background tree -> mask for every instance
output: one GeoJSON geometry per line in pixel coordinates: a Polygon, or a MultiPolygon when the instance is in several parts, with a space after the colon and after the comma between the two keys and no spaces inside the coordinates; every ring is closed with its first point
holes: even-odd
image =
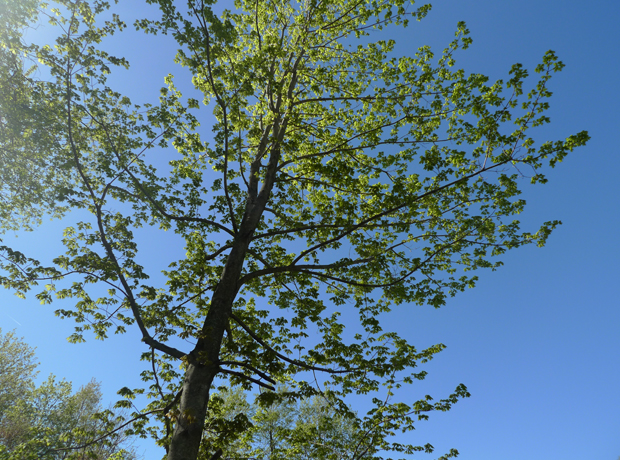
{"type": "MultiPolygon", "coordinates": [[[[398,402],[395,390],[427,375],[416,368],[443,349],[442,343],[420,351],[394,333],[382,329],[380,317],[402,302],[443,306],[447,297],[476,284],[470,270],[499,267],[501,253],[528,243],[542,245],[558,221],[548,222],[535,232],[522,231],[515,217],[526,203],[518,198],[522,178],[544,184],[544,165],[553,166],[589,138],[585,132],[536,147],[529,130],[548,122],[549,78],[563,66],[550,51],[536,69],[539,76],[534,85],[526,85],[527,70],[516,64],[508,80],[489,84],[487,77],[455,68],[455,53],[471,43],[465,24],[459,24],[455,40],[437,58],[427,46],[400,58],[389,35],[390,27],[407,26],[410,19],[422,19],[431,7],[414,8],[412,2],[348,0],[288,2],[237,1],[235,11],[214,15],[209,2],[190,0],[185,4],[158,0],[162,20],[137,22],[148,33],[170,33],[179,45],[177,61],[192,73],[192,83],[215,118],[199,117],[200,100],[184,97],[169,75],[158,105],[132,106],[131,101],[108,86],[106,79],[113,66],[128,64],[100,49],[100,40],[125,26],[116,16],[97,22],[106,2],[62,0],[50,20],[61,33],[53,47],[25,43],[19,28],[36,20],[36,8],[10,11],[21,19],[5,22],[3,66],[17,73],[22,102],[2,101],[4,118],[17,121],[9,125],[19,141],[3,140],[3,148],[24,164],[35,163],[42,173],[31,196],[47,199],[34,215],[77,209],[77,222],[66,229],[63,240],[67,250],[45,266],[29,256],[3,246],[4,285],[21,295],[42,281],[48,284],[36,296],[45,303],[55,297],[75,299],[75,307],[56,311],[78,322],[73,340],[80,341],[90,329],[99,339],[135,324],[140,331],[152,369],[144,373],[155,401],[146,409],[161,416],[162,430],[141,420],[135,430],[148,429],[166,447],[169,459],[193,459],[214,449],[203,435],[205,425],[224,421],[205,419],[215,378],[229,379],[233,385],[273,387],[278,382],[290,382],[292,399],[323,393],[345,415],[347,394],[383,393],[356,423],[377,452],[393,450],[407,454],[433,447],[390,442],[393,432],[413,430],[414,422],[469,395],[463,384],[437,403],[428,395],[416,401],[398,402]],[[169,229],[184,240],[186,252],[169,265],[144,267],[138,263],[138,248],[151,246],[137,237],[140,226],[169,229]],[[44,69],[49,78],[35,80],[26,70],[28,61],[44,69]],[[166,282],[146,281],[156,272],[163,273],[166,282]],[[162,159],[162,147],[176,150],[162,159]]],[[[31,222],[33,210],[20,198],[18,178],[9,178],[1,191],[12,222],[31,222]]],[[[129,399],[144,389],[122,389],[129,399]]]]}
{"type": "Polygon", "coordinates": [[[23,342],[16,339],[12,332],[0,336],[0,436],[3,446],[11,445],[23,439],[28,431],[27,421],[20,417],[6,417],[17,401],[25,400],[33,389],[33,379],[36,374],[36,368],[38,364],[35,360],[34,351],[23,342]]]}
{"type": "Polygon", "coordinates": [[[286,459],[305,460],[338,459],[360,460],[372,457],[376,450],[366,433],[360,430],[354,413],[349,410],[344,413],[338,411],[333,404],[322,396],[315,396],[306,399],[292,400],[286,397],[290,390],[284,386],[279,386],[273,400],[266,404],[259,396],[253,404],[248,404],[245,393],[240,387],[232,388],[222,387],[212,398],[207,416],[208,422],[205,429],[206,444],[210,446],[221,446],[223,459],[286,459]],[[230,434],[237,437],[231,440],[230,434]],[[226,422],[222,426],[221,419],[226,422]]]}
{"type": "Polygon", "coordinates": [[[10,332],[4,335],[0,332],[0,457],[9,460],[24,460],[28,459],[47,460],[68,459],[77,460],[96,459],[107,460],[113,457],[118,460],[136,459],[135,454],[124,431],[120,429],[100,442],[79,448],[103,434],[118,428],[118,420],[102,410],[101,403],[102,396],[99,384],[93,380],[73,394],[71,383],[64,380],[59,381],[52,375],[37,387],[35,380],[37,374],[34,350],[10,332]]]}
{"type": "Polygon", "coordinates": [[[35,0],[1,0],[0,5],[0,44],[0,128],[0,152],[3,167],[0,171],[0,182],[2,189],[0,196],[0,217],[3,229],[32,229],[32,225],[40,223],[42,215],[49,214],[57,216],[64,208],[58,201],[64,187],[70,186],[63,181],[67,178],[58,172],[61,165],[55,163],[58,156],[49,154],[55,147],[55,127],[50,116],[50,104],[43,101],[38,93],[41,87],[31,78],[37,67],[23,58],[18,50],[26,50],[30,47],[21,40],[21,32],[31,21],[36,14],[39,2],[35,0]]]}

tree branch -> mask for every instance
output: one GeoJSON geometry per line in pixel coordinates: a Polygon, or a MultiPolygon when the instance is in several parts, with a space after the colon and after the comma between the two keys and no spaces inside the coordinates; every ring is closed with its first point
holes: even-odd
{"type": "Polygon", "coordinates": [[[219,361],[218,364],[221,365],[232,365],[237,366],[244,367],[250,370],[258,375],[270,383],[274,385],[278,383],[265,373],[254,367],[246,363],[233,361],[219,361]]]}
{"type": "Polygon", "coordinates": [[[510,157],[504,161],[500,162],[488,167],[479,169],[479,170],[470,174],[454,180],[441,186],[417,196],[414,200],[406,202],[381,212],[361,221],[338,235],[323,242],[319,243],[308,249],[301,252],[299,256],[293,261],[291,265],[302,259],[305,256],[321,248],[337,241],[352,233],[358,229],[365,227],[365,225],[373,221],[398,211],[419,201],[427,197],[437,193],[445,189],[467,181],[472,178],[490,170],[494,169],[511,161],[510,157]]]}
{"type": "Polygon", "coordinates": [[[314,370],[334,374],[350,373],[358,369],[342,370],[337,370],[319,367],[310,365],[297,360],[291,359],[278,352],[271,347],[259,337],[240,319],[234,313],[230,312],[229,316],[236,322],[258,343],[266,349],[272,352],[279,358],[293,365],[309,370],[314,370]]]}
{"type": "Polygon", "coordinates": [[[51,449],[46,452],[57,452],[75,450],[82,449],[90,446],[95,444],[118,431],[124,428],[128,425],[139,419],[144,418],[154,413],[161,412],[167,412],[169,405],[164,408],[156,409],[139,415],[130,420],[116,428],[85,444],[79,446],[55,449],[51,449]]]}
{"type": "Polygon", "coordinates": [[[272,386],[264,383],[259,380],[255,379],[244,374],[239,372],[234,371],[227,369],[220,369],[221,372],[237,376],[238,377],[248,380],[260,386],[275,392],[275,387],[272,386]]]}
{"type": "Polygon", "coordinates": [[[308,270],[300,270],[299,273],[306,273],[316,277],[329,279],[333,281],[340,282],[348,285],[371,288],[384,288],[393,286],[405,280],[427,263],[432,260],[435,256],[456,243],[464,240],[467,235],[464,236],[444,245],[429,255],[427,258],[406,274],[395,280],[388,283],[380,284],[375,284],[361,283],[350,280],[308,270]]]}
{"type": "Polygon", "coordinates": [[[239,281],[239,287],[250,280],[262,276],[271,274],[289,272],[302,272],[308,270],[318,269],[323,270],[328,269],[339,268],[369,262],[377,256],[373,256],[366,258],[353,260],[344,262],[322,265],[297,265],[291,264],[286,266],[274,267],[255,271],[244,276],[239,281]]]}
{"type": "MultiPolygon", "coordinates": [[[[122,168],[122,172],[126,172],[134,184],[161,215],[168,219],[175,221],[184,221],[201,223],[215,227],[229,234],[234,237],[234,232],[223,225],[217,222],[198,217],[176,216],[171,214],[164,210],[162,206],[150,195],[137,177],[129,170],[128,165],[127,165],[122,168]]],[[[121,157],[114,143],[110,138],[110,134],[105,123],[98,120],[91,113],[91,118],[103,129],[113,152],[120,162],[121,157]]],[[[105,188],[112,187],[112,180],[105,188]]]]}

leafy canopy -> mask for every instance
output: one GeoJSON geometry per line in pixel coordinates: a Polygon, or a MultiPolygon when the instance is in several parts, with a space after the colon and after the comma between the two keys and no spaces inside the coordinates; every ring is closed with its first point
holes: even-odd
{"type": "MultiPolygon", "coordinates": [[[[558,221],[545,222],[536,232],[524,231],[515,217],[525,208],[519,189],[525,181],[545,183],[544,171],[589,139],[585,131],[561,141],[535,143],[531,130],[548,122],[549,79],[564,66],[551,51],[544,55],[533,84],[525,83],[529,72],[517,63],[506,80],[490,83],[488,77],[457,68],[455,54],[472,43],[466,25],[458,24],[455,38],[439,56],[427,46],[400,57],[398,43],[384,35],[428,14],[430,6],[402,0],[236,1],[234,10],[215,15],[208,1],[148,0],[160,8],[161,20],[140,20],[135,25],[149,33],[171,35],[180,48],[175,60],[192,74],[191,85],[167,76],[157,104],[134,105],[128,97],[108,86],[107,77],[115,66],[127,67],[129,63],[102,50],[103,38],[125,28],[118,16],[95,20],[109,6],[102,1],[60,0],[55,11],[31,1],[8,13],[14,20],[3,22],[1,64],[2,80],[1,120],[2,224],[7,228],[30,224],[46,213],[78,212],[62,238],[66,250],[48,264],[3,245],[3,284],[22,295],[42,282],[39,300],[74,299],[69,307],[56,310],[59,316],[74,318],[78,324],[72,340],[81,341],[88,330],[100,338],[136,325],[148,349],[142,356],[152,364],[143,374],[154,402],[146,409],[159,413],[163,428],[148,428],[172,453],[187,429],[200,442],[209,391],[216,376],[247,388],[289,382],[291,398],[323,392],[346,414],[345,395],[385,393],[355,425],[368,432],[378,450],[410,453],[433,448],[392,443],[391,433],[410,430],[432,410],[447,410],[468,391],[462,384],[443,400],[394,401],[395,389],[427,375],[416,368],[445,347],[441,343],[421,351],[381,325],[381,318],[399,304],[442,306],[448,297],[476,284],[475,269],[499,267],[504,251],[533,243],[542,246],[558,221]],[[160,231],[163,239],[182,239],[186,250],[169,264],[139,263],[141,251],[154,251],[144,225],[160,231]],[[38,14],[45,14],[61,33],[53,46],[26,43],[21,31],[38,14]],[[322,389],[315,386],[314,372],[323,372],[322,389]]],[[[144,389],[121,391],[129,400],[144,389]]],[[[147,429],[142,418],[136,432],[147,429]]]]}

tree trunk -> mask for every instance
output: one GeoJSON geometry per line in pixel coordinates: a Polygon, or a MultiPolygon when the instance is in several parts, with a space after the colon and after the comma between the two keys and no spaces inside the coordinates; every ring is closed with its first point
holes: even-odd
{"type": "Polygon", "coordinates": [[[180,400],[178,417],[168,453],[167,460],[196,460],[199,452],[209,398],[209,393],[213,380],[219,371],[219,357],[223,338],[239,287],[238,283],[241,276],[246,255],[253,235],[259,223],[273,188],[280,152],[279,145],[286,131],[287,122],[276,118],[272,124],[265,128],[264,140],[271,134],[277,141],[270,147],[263,145],[259,148],[255,160],[251,165],[245,211],[219,282],[214,292],[207,315],[196,346],[188,357],[188,365],[183,385],[183,392],[180,400]],[[259,169],[267,147],[270,152],[262,187],[259,192],[259,169]]]}
{"type": "Polygon", "coordinates": [[[228,322],[229,315],[237,292],[237,284],[242,268],[250,238],[239,238],[232,249],[220,281],[213,295],[212,301],[196,346],[188,357],[187,369],[185,375],[179,407],[178,417],[168,453],[168,460],[196,460],[198,455],[207,411],[210,390],[213,380],[219,371],[219,357],[222,341],[228,322]]]}
{"type": "Polygon", "coordinates": [[[185,376],[180,403],[180,411],[168,453],[168,460],[195,460],[198,456],[209,397],[209,392],[213,379],[217,372],[216,366],[205,366],[197,364],[189,364],[185,376]]]}
{"type": "MultiPolygon", "coordinates": [[[[219,371],[219,355],[224,334],[227,327],[233,303],[237,295],[238,285],[248,247],[260,216],[253,212],[247,212],[228,258],[218,285],[214,292],[208,312],[196,346],[188,356],[188,365],[184,380],[179,406],[178,417],[168,453],[168,460],[196,460],[199,452],[208,404],[210,390],[213,380],[219,371]]],[[[253,211],[253,207],[247,206],[253,211]]]]}

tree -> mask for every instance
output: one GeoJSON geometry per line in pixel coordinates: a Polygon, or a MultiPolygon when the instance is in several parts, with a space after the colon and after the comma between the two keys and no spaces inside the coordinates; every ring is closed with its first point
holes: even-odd
{"type": "MultiPolygon", "coordinates": [[[[533,243],[542,246],[558,221],[545,222],[536,232],[523,231],[515,217],[526,205],[518,196],[524,182],[546,183],[544,172],[589,138],[585,131],[561,140],[536,144],[530,130],[548,122],[549,79],[564,65],[549,51],[536,69],[538,79],[530,85],[527,70],[516,63],[506,81],[489,82],[487,77],[456,68],[455,55],[471,43],[466,26],[459,23],[454,41],[437,58],[428,46],[401,57],[389,32],[424,17],[431,8],[403,0],[235,1],[235,10],[215,15],[208,0],[147,0],[161,9],[161,20],[140,20],[135,25],[148,33],[170,34],[179,46],[176,61],[191,72],[193,88],[203,100],[182,96],[188,85],[167,77],[158,104],[137,106],[106,83],[109,71],[128,62],[101,49],[103,38],[126,27],[116,15],[97,21],[108,5],[100,0],[60,0],[53,15],[32,0],[6,13],[18,17],[4,22],[2,66],[16,97],[2,99],[2,170],[13,162],[37,174],[25,190],[17,177],[7,177],[2,188],[5,226],[33,225],[41,215],[79,211],[62,238],[67,251],[48,263],[3,245],[4,285],[23,295],[39,283],[47,283],[36,295],[42,301],[73,298],[76,305],[56,311],[78,322],[72,341],[81,341],[88,330],[101,339],[130,325],[138,327],[153,370],[144,373],[155,401],[145,409],[163,423],[162,431],[141,419],[135,430],[149,430],[166,447],[169,460],[198,458],[199,450],[214,453],[203,436],[212,388],[220,378],[248,388],[254,384],[271,390],[278,381],[292,386],[289,398],[310,397],[321,392],[345,414],[347,394],[385,393],[357,423],[378,451],[432,451],[432,447],[390,442],[392,432],[412,430],[415,421],[435,410],[447,410],[468,392],[463,384],[442,400],[397,401],[395,390],[427,375],[415,369],[444,348],[442,343],[420,351],[393,332],[383,331],[380,320],[395,304],[410,303],[441,307],[448,297],[476,284],[475,269],[499,267],[504,251],[533,243]],[[182,238],[186,252],[167,266],[144,266],[138,263],[139,250],[152,250],[139,233],[142,226],[175,231],[161,238],[182,238]],[[46,13],[61,34],[53,47],[26,43],[22,30],[37,19],[46,13]],[[165,281],[148,278],[160,272],[165,281]],[[200,124],[211,124],[213,135],[200,124]]],[[[144,389],[124,389],[120,392],[129,399],[144,389]]]]}
{"type": "Polygon", "coordinates": [[[8,419],[7,415],[14,406],[15,401],[25,400],[33,388],[32,378],[36,375],[35,370],[38,364],[35,360],[34,351],[23,342],[15,339],[12,333],[0,336],[0,437],[2,445],[10,445],[17,442],[12,439],[23,440],[28,430],[27,423],[20,417],[8,419]]]}
{"type": "Polygon", "coordinates": [[[100,405],[102,396],[99,383],[93,380],[72,394],[72,384],[64,380],[59,381],[52,375],[38,387],[34,380],[37,374],[34,350],[11,332],[3,335],[0,330],[0,455],[7,460],[24,460],[29,459],[46,460],[69,459],[76,460],[97,459],[106,460],[113,457],[118,460],[127,460],[136,458],[125,433],[122,429],[107,437],[104,442],[90,444],[91,439],[116,428],[114,418],[103,412],[100,405]]]}
{"type": "Polygon", "coordinates": [[[286,398],[291,389],[280,385],[272,401],[266,404],[260,398],[252,404],[248,404],[245,392],[239,387],[222,387],[211,399],[207,417],[209,421],[205,428],[205,436],[208,440],[207,445],[222,449],[222,459],[280,459],[303,460],[341,459],[362,460],[372,458],[371,454],[375,453],[374,448],[356,424],[356,418],[351,411],[350,417],[338,412],[333,405],[333,401],[328,401],[322,396],[314,396],[308,399],[294,400],[286,398]]]}

